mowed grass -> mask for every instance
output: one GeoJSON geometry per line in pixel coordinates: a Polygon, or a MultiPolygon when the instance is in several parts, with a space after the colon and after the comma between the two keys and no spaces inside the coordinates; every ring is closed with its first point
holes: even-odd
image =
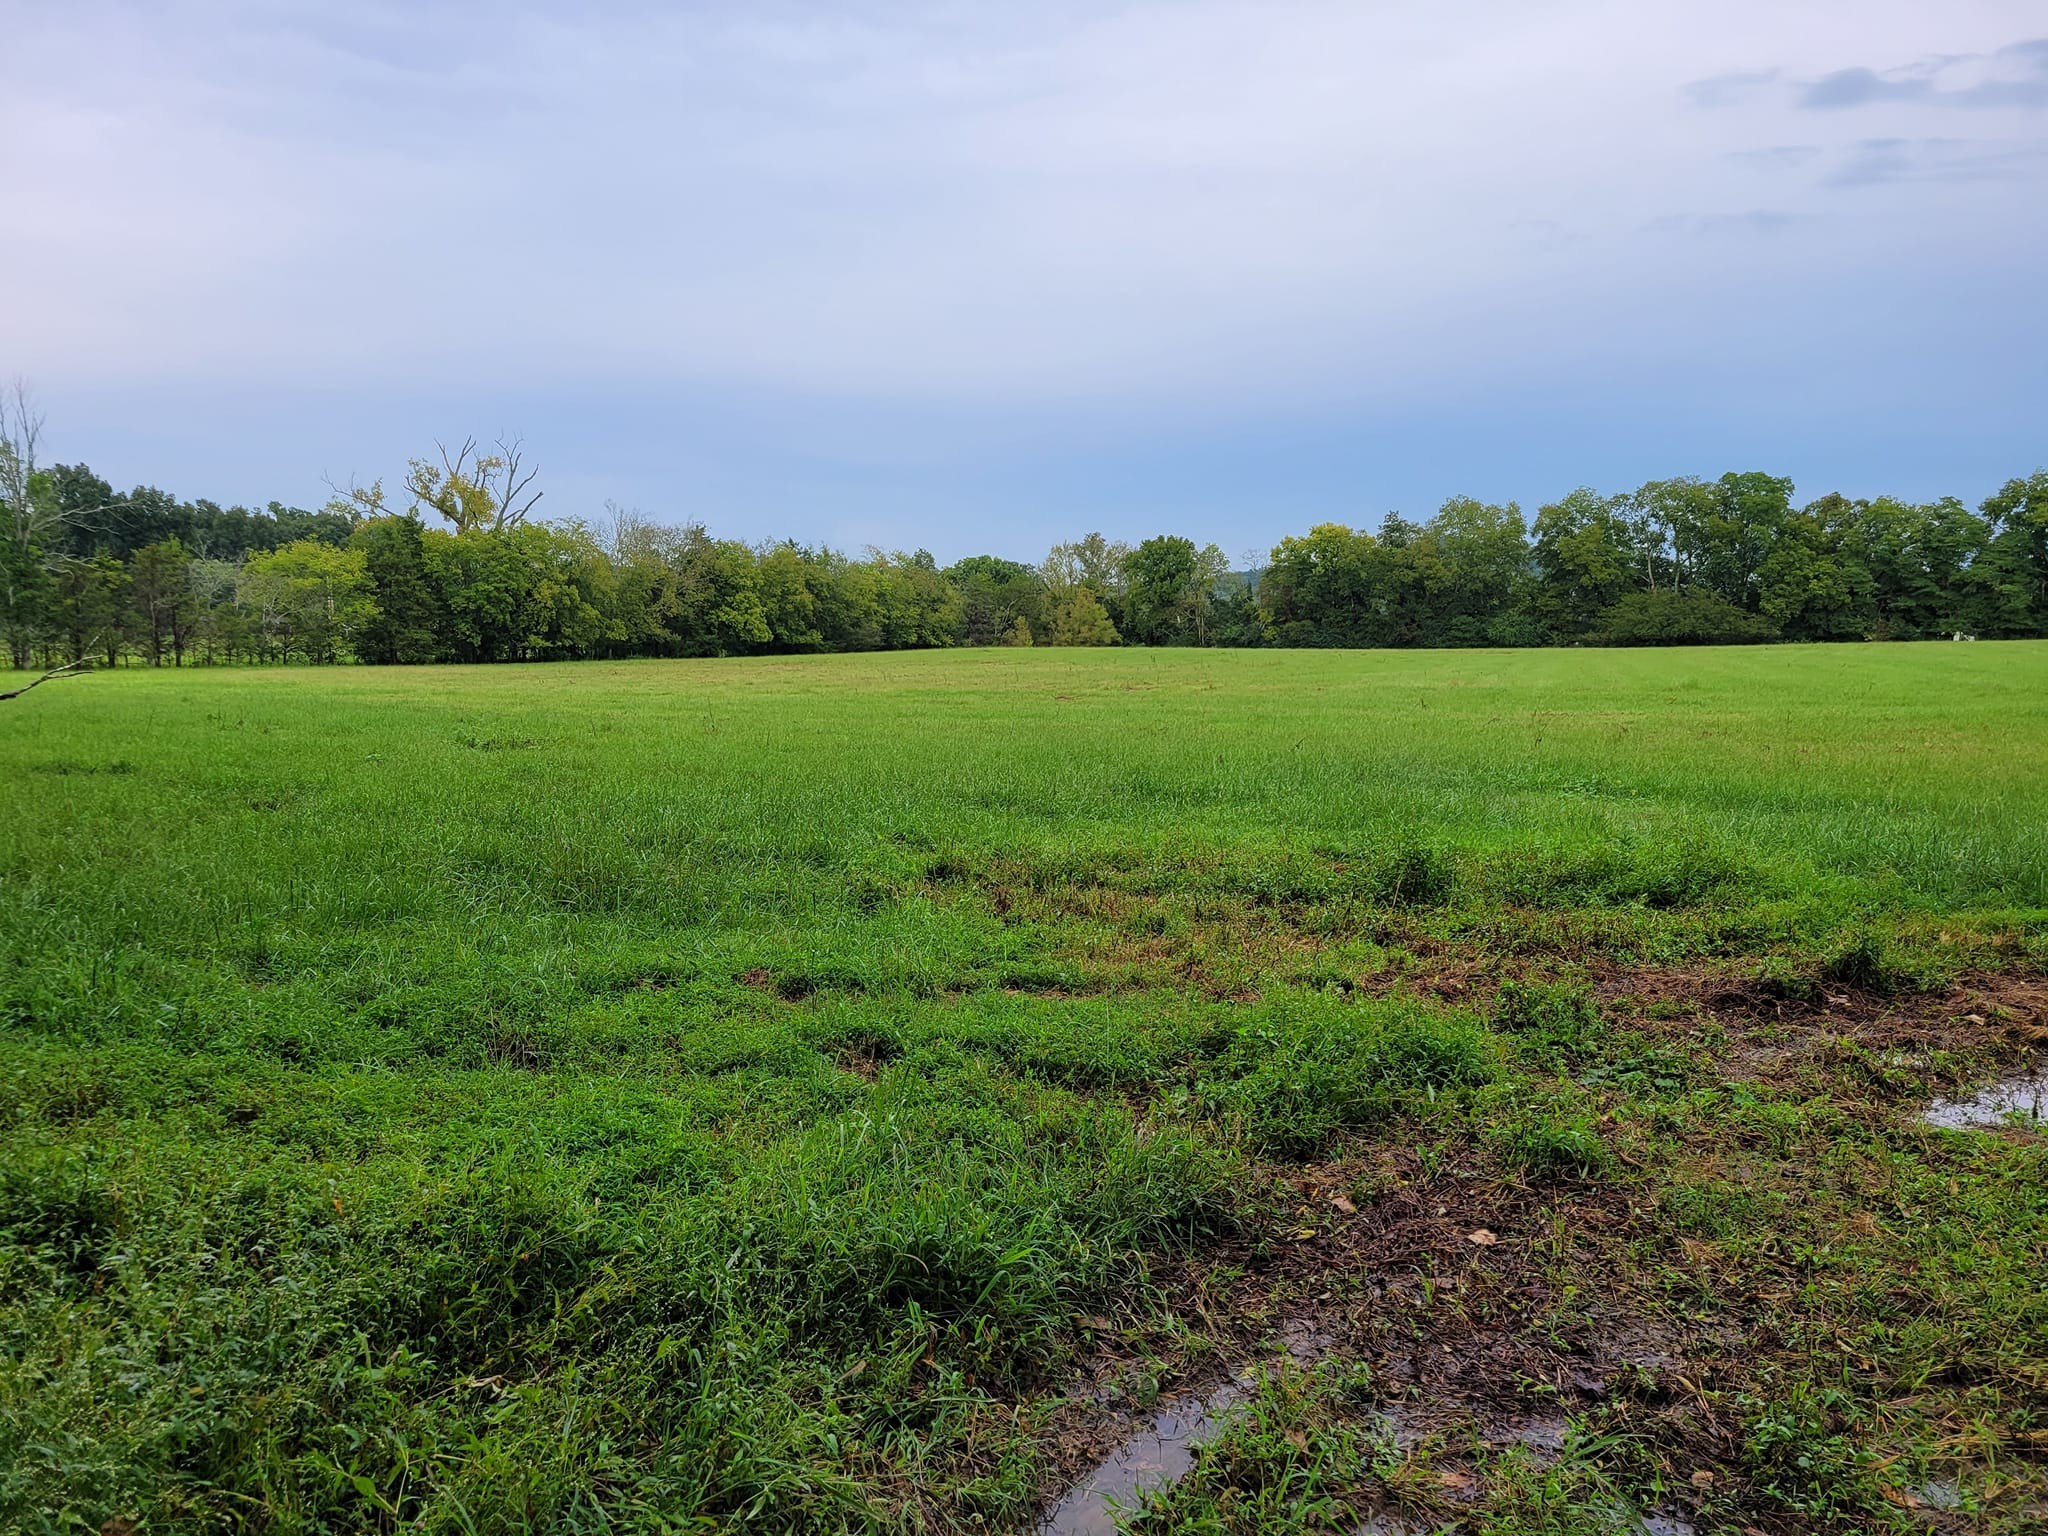
{"type": "MultiPolygon", "coordinates": [[[[1917,1130],[1910,1106],[2016,1059],[2031,1026],[2023,989],[2048,970],[2048,643],[1498,653],[996,652],[481,669],[120,672],[55,684],[5,708],[0,971],[0,1525],[27,1530],[923,1530],[1028,1528],[1087,1438],[1060,1394],[1079,1373],[1128,1358],[1131,1403],[1258,1346],[1260,1326],[1297,1305],[1352,1308],[1343,1385],[1276,1377],[1261,1420],[1140,1521],[1144,1530],[1338,1530],[1369,1505],[1444,1514],[1429,1457],[1365,1442],[1386,1321],[1386,1257],[1346,1267],[1345,1223],[1406,1200],[1527,1228],[1470,1260],[1523,1265],[1509,1334],[1585,1355],[1586,1295],[1667,1339],[1679,1378],[1572,1399],[1587,1432],[1558,1466],[1471,1448],[1474,1505],[1496,1529],[1596,1529],[1621,1499],[1770,1530],[2025,1526],[2048,1421],[2048,1171],[2036,1136],[1917,1130]],[[1904,1053],[1829,1024],[1792,1068],[1740,1033],[1850,1002],[1869,1019],[1917,1010],[1939,1026],[1904,1053]],[[1734,1022],[1671,979],[1719,977],[1785,1003],[1734,1022]],[[1907,1474],[1955,1482],[1960,1513],[1913,1494],[1907,1474]],[[1303,1218],[1306,1189],[1350,1191],[1303,1218]]],[[[1431,1283],[1399,1325],[1453,1341],[1487,1318],[1488,1269],[1448,1271],[1426,1243],[1400,1263],[1431,1283]]]]}

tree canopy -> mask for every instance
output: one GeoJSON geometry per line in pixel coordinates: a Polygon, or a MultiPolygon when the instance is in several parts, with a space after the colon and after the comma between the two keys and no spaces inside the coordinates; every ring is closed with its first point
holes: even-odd
{"type": "Polygon", "coordinates": [[[1644,645],[2048,635],[2048,471],[2009,480],[1974,511],[1953,497],[1925,503],[1826,495],[1800,506],[1791,480],[1758,472],[1660,480],[1617,495],[1581,487],[1535,510],[1454,496],[1422,523],[1391,513],[1371,531],[1333,520],[1281,539],[1261,569],[1233,571],[1218,547],[1166,532],[1127,546],[1095,532],[1056,546],[1036,565],[985,553],[940,568],[925,551],[848,553],[786,541],[749,543],[612,509],[607,526],[532,517],[540,495],[517,438],[480,453],[473,442],[412,463],[404,512],[388,506],[381,481],[340,491],[324,509],[224,507],[143,485],[121,492],[82,464],[43,465],[36,457],[41,423],[24,396],[11,397],[0,443],[0,627],[16,667],[134,658],[151,665],[268,661],[412,664],[648,655],[688,657],[981,645],[1325,646],[1644,645]]]}

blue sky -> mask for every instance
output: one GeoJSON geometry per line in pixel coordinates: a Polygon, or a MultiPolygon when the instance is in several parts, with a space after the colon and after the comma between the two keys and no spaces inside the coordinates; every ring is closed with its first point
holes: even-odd
{"type": "Polygon", "coordinates": [[[519,430],[543,467],[547,513],[596,515],[607,499],[732,535],[1036,557],[1058,538],[1180,531],[1240,555],[1314,522],[1425,514],[1453,492],[1538,505],[1583,482],[1615,490],[1657,475],[1766,467],[1821,490],[1971,498],[2048,461],[2048,14],[2042,0],[1718,0],[1167,0],[1064,3],[433,4],[348,0],[75,0],[14,10],[0,67],[0,371],[35,381],[57,457],[216,500],[319,502],[323,476],[396,479],[436,438],[519,430]]]}

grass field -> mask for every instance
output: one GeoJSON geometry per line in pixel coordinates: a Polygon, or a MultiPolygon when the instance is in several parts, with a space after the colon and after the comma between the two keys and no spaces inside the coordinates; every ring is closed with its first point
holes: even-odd
{"type": "Polygon", "coordinates": [[[2048,643],[1664,651],[1361,653],[1016,651],[483,669],[123,672],[55,683],[0,711],[6,791],[0,969],[0,1529],[31,1531],[1024,1531],[1135,1422],[1235,1378],[1247,1397],[1187,1477],[1125,1514],[1136,1531],[1617,1531],[1633,1509],[1709,1531],[2043,1530],[2048,1511],[2048,1140],[2026,1128],[1934,1129],[1918,1111],[2038,1059],[2048,1023],[2048,643]]]}

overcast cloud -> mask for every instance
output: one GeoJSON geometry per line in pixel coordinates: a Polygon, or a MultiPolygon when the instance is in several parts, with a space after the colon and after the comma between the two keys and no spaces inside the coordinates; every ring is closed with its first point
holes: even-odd
{"type": "Polygon", "coordinates": [[[550,507],[593,510],[606,495],[730,532],[1034,554],[1055,535],[1183,530],[1240,550],[1324,516],[1368,523],[1459,491],[1538,502],[1574,485],[1751,466],[1798,474],[1805,490],[1981,493],[2047,459],[2048,5],[2004,0],[1468,3],[1180,0],[1176,3],[533,5],[15,2],[0,63],[0,369],[37,380],[61,455],[195,496],[318,501],[321,473],[391,474],[435,436],[520,426],[550,471],[550,507]]]}

